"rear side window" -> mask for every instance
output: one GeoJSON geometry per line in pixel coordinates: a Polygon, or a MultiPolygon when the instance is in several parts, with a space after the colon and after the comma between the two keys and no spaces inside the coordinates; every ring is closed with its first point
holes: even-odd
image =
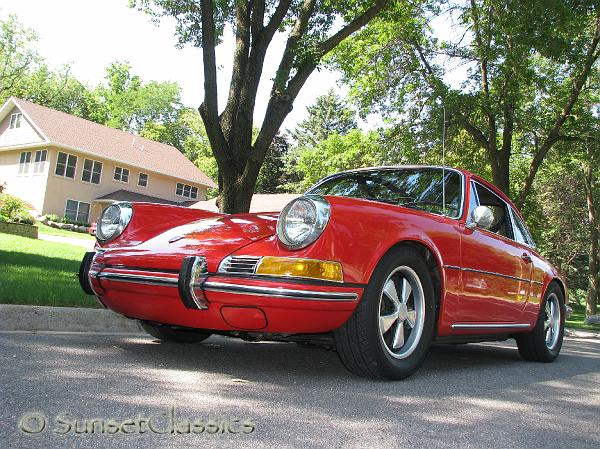
{"type": "Polygon", "coordinates": [[[514,227],[514,240],[520,243],[530,246],[534,247],[535,245],[533,240],[525,224],[521,219],[514,209],[511,209],[514,227]]]}
{"type": "Polygon", "coordinates": [[[494,221],[488,230],[499,235],[512,239],[513,237],[511,224],[508,206],[504,200],[487,188],[476,182],[474,182],[475,192],[479,201],[478,204],[489,207],[492,211],[494,216],[494,221]]]}

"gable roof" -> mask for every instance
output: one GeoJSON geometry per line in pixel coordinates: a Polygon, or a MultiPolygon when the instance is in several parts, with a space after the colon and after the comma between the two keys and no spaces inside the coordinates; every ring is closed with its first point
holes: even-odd
{"type": "Polygon", "coordinates": [[[169,176],[196,184],[212,187],[216,187],[215,183],[180,152],[175,147],[138,136],[131,133],[112,128],[18,98],[11,97],[0,110],[0,121],[11,109],[11,105],[17,106],[30,122],[33,127],[45,138],[47,144],[54,144],[139,168],[145,170],[169,176]]]}

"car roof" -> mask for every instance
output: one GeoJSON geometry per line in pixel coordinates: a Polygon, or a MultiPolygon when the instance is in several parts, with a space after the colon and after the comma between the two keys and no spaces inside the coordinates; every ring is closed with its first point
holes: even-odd
{"type": "Polygon", "coordinates": [[[510,205],[519,215],[522,220],[523,218],[520,211],[502,190],[490,182],[475,174],[467,170],[448,166],[421,164],[412,164],[410,165],[391,165],[367,167],[342,171],[328,176],[319,181],[316,185],[320,184],[326,180],[343,174],[356,173],[377,170],[410,169],[422,168],[441,169],[445,169],[461,173],[465,176],[467,181],[472,179],[480,183],[494,192],[510,205]]]}

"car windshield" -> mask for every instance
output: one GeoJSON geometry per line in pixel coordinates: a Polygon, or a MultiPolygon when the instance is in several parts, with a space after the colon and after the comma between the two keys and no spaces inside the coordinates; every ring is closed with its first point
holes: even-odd
{"type": "Polygon", "coordinates": [[[421,167],[417,168],[377,169],[346,173],[335,176],[324,181],[310,189],[306,194],[342,196],[373,200],[423,210],[440,215],[444,214],[453,218],[459,218],[461,214],[462,200],[462,184],[460,174],[453,170],[431,167],[421,167]],[[443,187],[445,183],[445,208],[443,202],[443,187]]]}

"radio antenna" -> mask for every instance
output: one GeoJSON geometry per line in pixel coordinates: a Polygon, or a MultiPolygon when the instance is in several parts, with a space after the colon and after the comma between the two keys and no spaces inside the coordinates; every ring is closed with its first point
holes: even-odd
{"type": "Polygon", "coordinates": [[[446,190],[445,165],[446,167],[445,158],[445,145],[446,123],[446,112],[445,105],[443,105],[443,118],[442,141],[442,198],[442,212],[445,217],[446,215],[446,190]]]}

